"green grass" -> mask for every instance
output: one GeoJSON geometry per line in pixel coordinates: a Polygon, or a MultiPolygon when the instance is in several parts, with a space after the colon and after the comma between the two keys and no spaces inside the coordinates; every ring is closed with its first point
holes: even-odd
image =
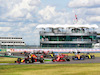
{"type": "Polygon", "coordinates": [[[17,58],[14,58],[4,57],[0,57],[0,63],[15,63],[13,62],[17,60],[17,58]]]}
{"type": "Polygon", "coordinates": [[[45,64],[39,65],[41,64],[33,65],[35,64],[29,65],[1,65],[0,68],[0,75],[100,75],[100,63],[95,63],[97,64],[47,64],[43,65],[45,64]]]}
{"type": "Polygon", "coordinates": [[[95,57],[100,57],[100,53],[89,53],[91,54],[97,56],[95,57]]]}

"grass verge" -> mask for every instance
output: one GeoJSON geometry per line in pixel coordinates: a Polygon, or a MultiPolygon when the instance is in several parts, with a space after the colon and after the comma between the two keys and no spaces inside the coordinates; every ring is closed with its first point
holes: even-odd
{"type": "Polygon", "coordinates": [[[14,58],[4,57],[0,57],[0,63],[15,63],[13,62],[17,60],[17,58],[14,58]]]}
{"type": "Polygon", "coordinates": [[[41,64],[37,65],[39,64],[35,65],[34,64],[32,65],[1,65],[0,68],[0,75],[100,75],[100,63],[94,63],[96,64],[90,63],[92,64],[47,64],[43,65],[45,64],[39,65],[41,64]]]}

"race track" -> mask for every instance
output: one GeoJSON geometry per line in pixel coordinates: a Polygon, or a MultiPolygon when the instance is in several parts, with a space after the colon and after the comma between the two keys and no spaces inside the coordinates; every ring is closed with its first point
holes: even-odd
{"type": "MultiPolygon", "coordinates": [[[[89,63],[100,63],[100,57],[96,57],[95,59],[91,59],[79,60],[74,60],[70,59],[70,61],[62,62],[58,62],[46,61],[43,63],[38,62],[32,63],[31,64],[76,64],[89,63]]],[[[0,65],[30,65],[30,64],[20,63],[22,64],[12,63],[0,63],[0,65]]],[[[14,55],[19,55],[17,56],[21,55],[18,53],[14,53],[14,55]]],[[[21,56],[23,56],[22,54],[21,56]]],[[[70,56],[70,58],[71,58],[71,57],[70,56]]]]}

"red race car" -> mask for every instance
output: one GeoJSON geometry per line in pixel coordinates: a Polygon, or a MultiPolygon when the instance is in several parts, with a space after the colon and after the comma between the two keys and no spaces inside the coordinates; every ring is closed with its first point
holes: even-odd
{"type": "Polygon", "coordinates": [[[59,55],[53,58],[52,61],[54,62],[58,61],[57,62],[70,61],[69,56],[64,54],[60,54],[62,55],[59,55]]]}

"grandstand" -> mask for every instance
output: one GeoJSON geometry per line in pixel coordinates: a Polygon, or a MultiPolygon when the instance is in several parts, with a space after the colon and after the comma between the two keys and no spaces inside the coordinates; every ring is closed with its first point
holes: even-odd
{"type": "Polygon", "coordinates": [[[94,43],[95,45],[97,42],[97,33],[94,29],[98,28],[98,26],[96,25],[88,25],[90,24],[81,25],[77,24],[71,25],[66,24],[64,25],[55,24],[55,25],[48,24],[44,25],[46,24],[40,24],[42,25],[38,25],[37,28],[42,29],[40,32],[40,47],[51,47],[62,48],[66,47],[67,48],[92,48],[94,43]]]}

